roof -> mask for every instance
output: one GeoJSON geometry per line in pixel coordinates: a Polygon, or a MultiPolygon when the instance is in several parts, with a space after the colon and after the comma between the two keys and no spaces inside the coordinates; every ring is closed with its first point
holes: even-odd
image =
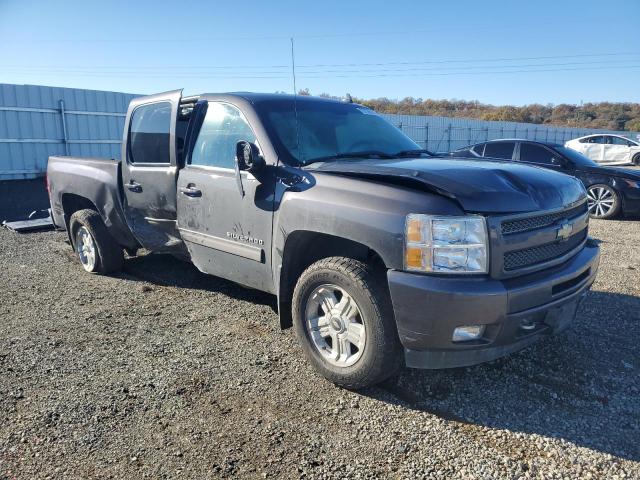
{"type": "Polygon", "coordinates": [[[528,139],[516,138],[505,138],[503,139],[495,139],[477,143],[476,145],[506,141],[515,141],[522,142],[539,144],[544,145],[550,147],[561,147],[564,145],[556,143],[545,141],[532,140],[528,139]]]}
{"type": "Polygon", "coordinates": [[[281,101],[285,100],[301,102],[321,102],[344,103],[340,100],[331,98],[321,97],[306,95],[298,95],[278,93],[268,93],[246,92],[229,92],[224,94],[206,93],[201,96],[217,96],[222,95],[239,97],[253,103],[257,103],[267,101],[281,101]]]}

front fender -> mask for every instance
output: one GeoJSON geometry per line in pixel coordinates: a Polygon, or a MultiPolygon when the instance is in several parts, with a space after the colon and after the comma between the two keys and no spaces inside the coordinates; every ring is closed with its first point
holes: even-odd
{"type": "Polygon", "coordinates": [[[277,207],[274,219],[273,266],[277,290],[287,237],[297,231],[315,232],[334,236],[361,244],[374,251],[389,269],[403,269],[403,251],[405,220],[408,213],[424,213],[442,215],[460,215],[464,213],[455,202],[440,195],[407,187],[353,178],[336,174],[302,172],[305,179],[303,188],[286,188],[277,207]]]}

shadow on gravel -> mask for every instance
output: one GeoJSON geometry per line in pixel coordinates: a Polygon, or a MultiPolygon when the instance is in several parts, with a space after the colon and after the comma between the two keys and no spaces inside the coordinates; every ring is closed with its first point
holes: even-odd
{"type": "MultiPolygon", "coordinates": [[[[640,297],[603,292],[589,292],[572,328],[560,336],[544,338],[523,352],[488,363],[472,367],[444,370],[404,370],[398,378],[359,393],[384,402],[432,415],[459,424],[461,430],[478,442],[487,442],[487,447],[502,450],[514,449],[513,441],[503,445],[496,443],[495,436],[483,436],[482,427],[534,434],[563,440],[588,448],[636,461],[640,461],[640,363],[637,342],[640,337],[640,297]]],[[[275,308],[275,296],[245,288],[231,282],[203,274],[190,264],[166,255],[147,255],[127,260],[122,277],[129,280],[222,293],[231,297],[275,308]]],[[[521,455],[544,456],[542,448],[529,442],[521,455]]]]}
{"type": "Polygon", "coordinates": [[[222,293],[235,299],[243,300],[258,304],[269,306],[275,311],[277,310],[276,297],[267,293],[247,288],[223,279],[201,273],[195,266],[188,262],[181,261],[171,255],[151,254],[132,258],[126,260],[124,271],[118,276],[131,280],[152,283],[157,285],[204,290],[206,291],[222,293]]]}
{"type": "MultiPolygon", "coordinates": [[[[482,434],[482,427],[534,434],[565,440],[574,444],[635,461],[640,461],[640,358],[637,341],[640,336],[640,298],[627,295],[599,292],[590,292],[573,327],[562,335],[542,339],[528,350],[490,363],[471,367],[437,371],[419,370],[404,370],[398,378],[360,393],[384,402],[435,415],[443,419],[459,423],[462,430],[477,441],[493,442],[488,447],[502,450],[514,447],[497,444],[482,434]]],[[[528,444],[529,455],[538,456],[544,453],[534,444],[528,444]]]]}

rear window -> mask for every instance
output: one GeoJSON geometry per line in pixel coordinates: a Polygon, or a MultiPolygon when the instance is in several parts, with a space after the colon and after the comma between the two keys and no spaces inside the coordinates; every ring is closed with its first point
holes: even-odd
{"type": "Polygon", "coordinates": [[[484,152],[484,156],[487,157],[501,159],[512,159],[514,148],[515,142],[493,142],[486,144],[484,152]]]}
{"type": "Polygon", "coordinates": [[[170,163],[170,138],[171,116],[171,105],[168,101],[140,106],[135,109],[131,118],[129,151],[130,161],[134,163],[170,163]]]}
{"type": "Polygon", "coordinates": [[[473,147],[471,149],[473,152],[482,157],[484,152],[484,144],[480,144],[473,147]]]}

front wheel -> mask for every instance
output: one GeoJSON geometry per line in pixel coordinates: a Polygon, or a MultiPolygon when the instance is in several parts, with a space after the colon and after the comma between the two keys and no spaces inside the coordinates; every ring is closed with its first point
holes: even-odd
{"type": "Polygon", "coordinates": [[[597,184],[589,187],[587,191],[588,207],[589,213],[592,218],[603,219],[609,219],[615,217],[619,212],[621,208],[620,199],[616,191],[610,186],[602,184],[597,184]]]}
{"type": "Polygon", "coordinates": [[[640,166],[640,152],[633,157],[632,162],[635,166],[640,166]]]}
{"type": "Polygon", "coordinates": [[[395,374],[401,365],[401,348],[393,316],[389,295],[383,278],[362,262],[344,257],[330,257],[316,262],[304,271],[298,281],[294,291],[292,304],[295,332],[307,358],[317,371],[333,383],[349,389],[358,389],[376,384],[395,374]]]}

